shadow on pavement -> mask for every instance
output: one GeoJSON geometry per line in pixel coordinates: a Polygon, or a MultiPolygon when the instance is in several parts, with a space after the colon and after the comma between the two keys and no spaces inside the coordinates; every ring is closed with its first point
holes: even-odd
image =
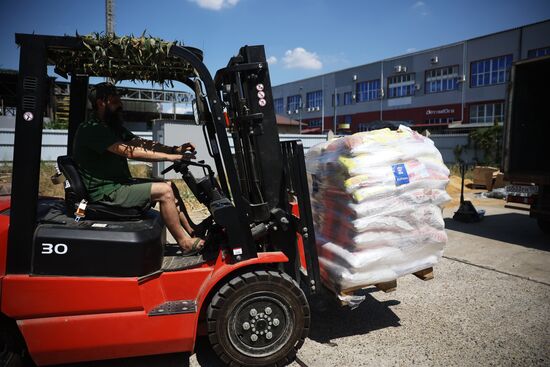
{"type": "Polygon", "coordinates": [[[396,300],[392,300],[381,302],[375,299],[370,293],[377,291],[373,288],[356,292],[356,294],[366,296],[365,300],[355,309],[338,304],[329,294],[321,299],[312,300],[311,305],[312,315],[311,328],[309,338],[317,342],[333,344],[332,340],[343,337],[366,334],[372,331],[389,327],[400,327],[399,318],[389,307],[397,305],[401,302],[396,300]]]}
{"type": "Polygon", "coordinates": [[[486,215],[481,222],[473,223],[464,223],[456,221],[451,218],[445,218],[445,227],[446,229],[513,244],[545,251],[550,251],[550,236],[546,235],[538,228],[537,221],[525,214],[513,213],[504,213],[506,214],[486,215]]]}
{"type": "Polygon", "coordinates": [[[197,337],[195,346],[195,350],[197,361],[200,366],[207,367],[224,367],[226,366],[217,356],[215,352],[212,348],[209,342],[208,337],[204,336],[197,337]]]}

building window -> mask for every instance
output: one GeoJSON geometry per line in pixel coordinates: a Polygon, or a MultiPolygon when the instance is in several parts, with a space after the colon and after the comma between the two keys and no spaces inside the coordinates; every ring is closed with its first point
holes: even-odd
{"type": "Polygon", "coordinates": [[[512,55],[506,55],[504,56],[477,61],[471,63],[471,87],[478,87],[504,83],[508,80],[509,70],[512,64],[512,55]]]}
{"type": "Polygon", "coordinates": [[[334,107],[335,105],[338,106],[340,105],[340,94],[332,94],[332,106],[334,107]]]}
{"type": "Polygon", "coordinates": [[[435,69],[427,70],[425,74],[426,78],[425,83],[425,93],[432,93],[456,90],[458,89],[458,65],[455,66],[445,67],[435,69]]]}
{"type": "Polygon", "coordinates": [[[388,98],[394,98],[399,97],[410,96],[414,95],[415,89],[415,73],[410,73],[408,74],[398,75],[388,78],[388,98]]]}
{"type": "Polygon", "coordinates": [[[373,81],[361,82],[357,83],[356,88],[356,102],[361,102],[379,99],[380,97],[380,80],[371,80],[373,81]]]}
{"type": "Polygon", "coordinates": [[[273,100],[274,104],[274,109],[276,114],[284,114],[284,105],[283,98],[278,98],[273,100]]]}
{"type": "Polygon", "coordinates": [[[504,102],[495,102],[497,103],[479,104],[475,104],[470,106],[470,123],[488,123],[503,122],[504,118],[504,102]]]}
{"type": "Polygon", "coordinates": [[[527,57],[530,58],[542,57],[543,56],[550,55],[550,47],[545,47],[543,48],[533,49],[528,51],[527,57]]]}
{"type": "Polygon", "coordinates": [[[287,96],[287,109],[289,114],[296,113],[297,113],[299,109],[300,109],[302,104],[301,101],[301,95],[295,95],[291,96],[287,96]]]}
{"type": "Polygon", "coordinates": [[[345,92],[343,95],[343,104],[346,105],[351,105],[352,103],[352,92],[345,92]]]}
{"type": "Polygon", "coordinates": [[[448,124],[454,122],[454,117],[445,117],[441,118],[432,118],[425,121],[425,123],[430,124],[448,124]]]}
{"type": "Polygon", "coordinates": [[[369,131],[368,127],[368,123],[360,123],[356,126],[358,126],[358,132],[364,132],[369,131]]]}
{"type": "Polygon", "coordinates": [[[313,120],[310,120],[308,124],[309,127],[312,128],[317,127],[321,127],[321,119],[317,119],[313,120]]]}
{"type": "Polygon", "coordinates": [[[318,91],[310,92],[306,94],[306,105],[308,109],[313,109],[315,108],[320,109],[322,105],[322,92],[323,91],[319,90],[318,91]]]}

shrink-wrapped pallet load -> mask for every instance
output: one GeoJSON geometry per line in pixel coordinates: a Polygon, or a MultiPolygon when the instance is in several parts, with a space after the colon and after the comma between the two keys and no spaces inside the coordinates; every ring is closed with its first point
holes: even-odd
{"type": "Polygon", "coordinates": [[[376,284],[392,281],[403,275],[414,273],[434,266],[440,259],[447,239],[442,216],[442,206],[451,199],[445,190],[449,177],[449,170],[443,163],[441,155],[431,140],[401,125],[397,131],[385,129],[359,133],[319,144],[309,150],[306,156],[306,166],[311,178],[311,197],[321,273],[326,284],[342,292],[376,284]]]}

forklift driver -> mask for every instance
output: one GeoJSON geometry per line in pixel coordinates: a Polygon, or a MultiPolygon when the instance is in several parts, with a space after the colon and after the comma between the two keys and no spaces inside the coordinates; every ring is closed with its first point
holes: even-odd
{"type": "Polygon", "coordinates": [[[89,93],[89,99],[93,108],[93,113],[90,119],[79,126],[74,139],[73,157],[78,165],[80,174],[92,201],[106,201],[123,208],[144,207],[149,203],[159,203],[161,215],[169,231],[182,249],[184,255],[194,254],[201,250],[205,243],[202,239],[189,236],[193,231],[183,212],[185,208],[176,186],[169,182],[154,182],[132,183],[127,159],[149,162],[171,161],[194,158],[195,147],[190,143],[172,147],[137,137],[123,126],[121,97],[114,84],[105,82],[96,85],[89,93]]]}

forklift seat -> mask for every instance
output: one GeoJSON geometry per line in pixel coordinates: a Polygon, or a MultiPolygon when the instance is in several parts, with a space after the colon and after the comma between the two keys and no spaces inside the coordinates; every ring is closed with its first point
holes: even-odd
{"type": "Polygon", "coordinates": [[[150,209],[150,204],[143,207],[127,208],[120,207],[104,201],[95,202],[91,202],[85,186],[79,174],[76,162],[69,156],[59,156],[57,160],[58,167],[65,177],[65,203],[67,210],[67,215],[72,215],[76,210],[78,206],[83,199],[88,201],[85,212],[85,219],[97,220],[99,219],[106,220],[137,220],[144,216],[146,212],[150,209]]]}

